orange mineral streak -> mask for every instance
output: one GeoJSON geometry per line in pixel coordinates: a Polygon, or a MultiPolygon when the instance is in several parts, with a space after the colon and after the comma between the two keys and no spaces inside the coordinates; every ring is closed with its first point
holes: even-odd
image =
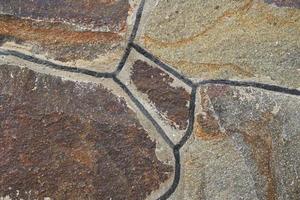
{"type": "Polygon", "coordinates": [[[202,127],[201,125],[197,124],[196,127],[196,131],[195,135],[201,140],[205,141],[214,140],[221,140],[225,138],[226,136],[226,135],[219,131],[213,132],[215,131],[209,132],[202,127]]]}
{"type": "Polygon", "coordinates": [[[268,125],[274,120],[274,115],[268,112],[264,112],[260,120],[250,121],[249,124],[246,124],[246,132],[242,133],[245,142],[250,146],[252,153],[252,157],[256,163],[260,174],[266,177],[267,185],[266,193],[265,195],[267,200],[273,200],[277,199],[276,184],[275,176],[274,172],[272,168],[272,141],[271,134],[268,129],[268,125]]]}
{"type": "Polygon", "coordinates": [[[265,177],[266,183],[265,198],[268,200],[273,200],[277,199],[276,183],[276,179],[274,170],[272,167],[272,155],[273,153],[272,136],[269,128],[277,119],[271,112],[267,111],[261,114],[261,118],[254,120],[248,120],[241,124],[242,129],[230,129],[226,130],[226,133],[221,132],[219,128],[218,122],[213,113],[213,108],[210,102],[210,97],[204,89],[200,90],[200,95],[202,112],[197,116],[196,123],[196,129],[195,134],[198,139],[206,141],[217,141],[223,139],[229,135],[234,132],[240,133],[243,138],[244,142],[248,145],[251,150],[251,156],[253,160],[256,164],[258,171],[261,176],[265,177]]]}
{"type": "Polygon", "coordinates": [[[231,63],[206,63],[192,62],[184,60],[175,61],[167,60],[163,60],[167,63],[169,63],[174,66],[182,66],[184,70],[185,67],[190,70],[195,70],[190,72],[195,73],[204,73],[208,72],[212,74],[219,74],[221,70],[222,71],[226,70],[231,72],[238,76],[238,75],[242,75],[244,77],[253,77],[254,75],[252,72],[238,65],[231,63]],[[194,66],[192,69],[188,68],[188,66],[194,66]]]}
{"type": "Polygon", "coordinates": [[[77,44],[100,43],[107,43],[118,42],[122,40],[122,38],[119,34],[115,33],[103,32],[89,32],[91,31],[79,32],[73,31],[66,28],[60,23],[40,22],[36,22],[32,20],[28,20],[20,19],[15,18],[6,16],[0,16],[0,35],[12,36],[22,41],[35,42],[46,45],[56,44],[54,45],[73,44],[77,44]]]}
{"type": "Polygon", "coordinates": [[[178,40],[179,41],[167,42],[161,41],[157,39],[151,37],[145,34],[142,38],[143,39],[146,46],[152,46],[168,48],[168,47],[172,48],[179,47],[185,45],[191,44],[192,43],[197,39],[205,35],[210,31],[220,24],[223,23],[226,18],[232,17],[236,15],[242,15],[248,12],[248,10],[252,7],[253,3],[253,0],[246,0],[243,6],[242,6],[237,10],[228,10],[226,11],[213,22],[204,29],[204,30],[189,37],[178,40]]]}
{"type": "Polygon", "coordinates": [[[218,122],[218,121],[215,117],[212,109],[213,109],[209,99],[209,97],[204,90],[200,90],[201,103],[202,111],[205,112],[205,115],[202,113],[197,116],[196,121],[196,130],[195,135],[200,139],[205,141],[212,140],[220,140],[225,138],[226,137],[225,133],[221,132],[218,122]]]}

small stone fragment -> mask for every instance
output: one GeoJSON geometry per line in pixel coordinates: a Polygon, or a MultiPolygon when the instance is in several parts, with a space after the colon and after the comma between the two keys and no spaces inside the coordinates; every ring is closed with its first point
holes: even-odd
{"type": "Polygon", "coordinates": [[[166,73],[160,69],[156,67],[150,66],[147,62],[140,60],[134,61],[131,79],[139,92],[146,93],[150,101],[154,104],[156,108],[161,114],[166,116],[170,123],[173,127],[177,127],[182,130],[186,129],[188,122],[188,118],[189,112],[188,107],[190,96],[188,92],[182,87],[175,87],[171,85],[173,82],[175,80],[166,73]]]}

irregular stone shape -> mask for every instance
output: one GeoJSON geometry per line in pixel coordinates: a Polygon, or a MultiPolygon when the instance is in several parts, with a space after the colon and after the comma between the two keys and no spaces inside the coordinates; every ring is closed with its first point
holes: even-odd
{"type": "Polygon", "coordinates": [[[185,174],[183,175],[187,189],[186,194],[188,198],[190,192],[195,196],[185,199],[198,199],[199,195],[205,196],[205,199],[239,199],[239,195],[246,199],[290,199],[295,200],[299,198],[300,194],[300,179],[299,175],[300,171],[300,126],[299,122],[300,112],[300,98],[298,97],[257,89],[249,88],[239,88],[228,86],[214,85],[210,85],[200,90],[200,103],[194,135],[194,139],[191,144],[186,153],[186,163],[184,167],[185,174]],[[244,177],[239,178],[235,178],[235,173],[240,174],[240,169],[247,170],[242,173],[244,177]],[[212,166],[217,166],[223,170],[215,170],[213,176],[211,170],[212,166]],[[232,183],[226,183],[227,177],[231,177],[232,183]],[[201,180],[198,184],[194,184],[197,177],[201,180]],[[201,170],[202,176],[194,175],[201,170]],[[234,183],[231,188],[227,186],[234,183]],[[250,190],[246,189],[248,187],[252,188],[250,190]],[[215,183],[211,184],[212,179],[215,183]]]}
{"type": "Polygon", "coordinates": [[[8,41],[14,41],[17,43],[29,42],[39,45],[35,47],[39,50],[48,51],[52,54],[52,58],[65,62],[80,59],[94,59],[98,56],[94,53],[108,50],[113,44],[122,40],[122,37],[115,33],[87,32],[78,32],[65,25],[57,23],[45,22],[37,22],[25,19],[20,19],[10,16],[0,16],[1,42],[3,44],[8,41]]]}
{"type": "Polygon", "coordinates": [[[54,76],[40,74],[28,69],[5,65],[0,65],[0,197],[9,197],[13,199],[42,199],[46,197],[53,199],[144,199],[154,190],[158,189],[159,185],[170,177],[173,168],[158,160],[155,153],[156,143],[149,138],[146,132],[138,121],[134,112],[128,108],[124,100],[118,97],[100,85],[89,83],[66,81],[54,76]]]}
{"type": "Polygon", "coordinates": [[[96,30],[98,29],[107,30],[111,32],[118,32],[125,28],[126,21],[128,13],[129,5],[127,0],[123,1],[107,0],[84,0],[80,1],[72,0],[67,1],[63,0],[45,0],[41,1],[37,0],[25,0],[21,1],[15,0],[2,0],[1,3],[0,12],[7,14],[13,15],[17,17],[21,17],[34,19],[39,20],[49,20],[61,22],[73,23],[77,25],[80,25],[89,30],[96,30]]]}
{"type": "Polygon", "coordinates": [[[69,1],[58,0],[52,1],[40,1],[36,0],[16,1],[5,0],[0,2],[0,44],[7,49],[12,49],[32,54],[37,54],[66,65],[74,65],[80,67],[85,67],[105,71],[113,71],[123,54],[127,40],[131,27],[131,19],[127,22],[127,18],[131,18],[132,12],[137,6],[129,4],[128,0],[120,1],[108,1],[104,0],[88,1],[77,1],[73,0],[69,1]]]}
{"type": "Polygon", "coordinates": [[[133,65],[131,79],[139,92],[146,93],[149,99],[160,113],[161,117],[162,116],[166,115],[166,117],[169,121],[170,125],[175,128],[177,127],[181,130],[187,129],[189,111],[188,107],[190,96],[186,89],[182,87],[176,87],[171,85],[175,80],[162,70],[157,67],[153,67],[146,62],[141,60],[136,60],[133,65]]]}
{"type": "Polygon", "coordinates": [[[299,39],[300,31],[300,10],[291,5],[291,8],[279,7],[266,3],[261,0],[256,1],[250,0],[243,0],[239,1],[233,0],[218,0],[206,1],[192,0],[188,1],[182,0],[175,0],[171,1],[160,1],[156,4],[153,2],[148,2],[148,6],[152,9],[149,14],[144,16],[142,23],[144,28],[139,33],[140,36],[137,42],[158,57],[164,62],[173,66],[185,75],[193,78],[208,79],[235,79],[252,80],[286,86],[296,88],[300,88],[300,73],[299,75],[300,63],[299,39]]]}

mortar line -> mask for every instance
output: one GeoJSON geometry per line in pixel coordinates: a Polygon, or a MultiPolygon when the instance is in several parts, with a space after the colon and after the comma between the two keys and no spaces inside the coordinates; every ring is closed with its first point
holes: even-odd
{"type": "Polygon", "coordinates": [[[208,84],[219,84],[243,87],[253,87],[276,92],[300,96],[300,91],[296,89],[291,89],[279,86],[261,83],[241,81],[223,80],[206,80],[198,82],[196,85],[188,78],[181,74],[171,67],[163,62],[152,54],[134,42],[140,23],[143,11],[145,0],[142,0],[137,11],[135,22],[124,53],[116,69],[113,73],[102,73],[90,70],[56,64],[46,60],[41,59],[14,51],[8,50],[8,53],[4,53],[0,51],[0,55],[12,55],[31,62],[44,65],[56,69],[76,73],[80,73],[100,78],[112,78],[116,84],[118,84],[122,89],[130,98],[133,102],[144,115],[145,117],[149,119],[163,139],[173,150],[173,154],[175,159],[175,173],[173,182],[171,186],[163,195],[157,199],[160,200],[168,199],[175,191],[179,183],[181,166],[180,159],[180,150],[186,143],[192,134],[194,126],[195,114],[196,91],[198,86],[208,84]],[[162,68],[173,75],[177,78],[185,83],[192,88],[189,110],[189,123],[187,131],[178,144],[174,145],[164,131],[146,109],[122,82],[115,76],[120,73],[124,66],[128,58],[132,48],[155,63],[162,68]]]}
{"type": "Polygon", "coordinates": [[[140,103],[138,99],[134,97],[134,96],[131,92],[123,82],[115,76],[113,76],[113,78],[114,82],[120,86],[123,90],[130,98],[133,102],[139,109],[144,115],[147,119],[151,121],[151,122],[154,126],[158,132],[168,145],[169,147],[173,149],[174,148],[174,144],[166,134],[165,132],[156,121],[150,114],[144,106],[140,103]]]}
{"type": "Polygon", "coordinates": [[[173,148],[173,153],[175,160],[175,170],[173,182],[169,189],[156,200],[165,200],[169,198],[175,191],[178,185],[180,180],[181,166],[180,157],[180,153],[179,149],[173,148]]]}
{"type": "Polygon", "coordinates": [[[193,82],[189,79],[183,75],[178,72],[174,69],[163,62],[155,56],[137,44],[133,43],[130,45],[138,52],[165,70],[173,75],[177,78],[182,81],[186,84],[191,87],[193,86],[193,82]]]}
{"type": "Polygon", "coordinates": [[[197,83],[198,87],[199,85],[214,84],[229,85],[233,86],[244,87],[252,87],[267,90],[271,91],[276,92],[293,95],[300,96],[300,90],[284,87],[276,85],[269,84],[256,82],[252,81],[240,81],[221,79],[212,79],[210,80],[204,80],[197,83]]]}
{"type": "Polygon", "coordinates": [[[12,50],[0,50],[0,55],[10,56],[8,55],[14,56],[33,63],[40,64],[53,69],[70,72],[75,73],[79,73],[96,77],[101,78],[112,78],[112,75],[114,74],[107,72],[99,72],[82,68],[68,66],[62,65],[57,64],[50,61],[39,58],[12,50]]]}
{"type": "Polygon", "coordinates": [[[192,88],[190,99],[189,112],[189,122],[187,130],[185,134],[182,138],[175,146],[178,150],[180,150],[188,140],[193,132],[194,126],[195,115],[196,99],[196,93],[197,87],[195,84],[192,88]]]}
{"type": "Polygon", "coordinates": [[[137,11],[135,20],[133,28],[131,34],[127,43],[127,45],[123,55],[116,69],[113,73],[116,75],[118,75],[123,68],[131,51],[132,48],[131,43],[135,40],[142,16],[143,11],[145,3],[145,0],[142,0],[137,11]]]}
{"type": "MultiPolygon", "coordinates": [[[[59,70],[75,73],[80,73],[91,76],[101,78],[112,78],[113,74],[115,73],[105,72],[99,72],[91,70],[75,67],[71,67],[54,63],[50,61],[39,58],[29,55],[21,53],[17,51],[9,50],[0,50],[0,55],[8,56],[11,55],[22,59],[33,63],[45,65],[47,67],[59,70]]],[[[275,92],[293,95],[298,96],[300,96],[300,90],[270,84],[262,83],[251,81],[240,81],[236,80],[218,79],[212,79],[208,80],[203,80],[195,84],[198,86],[202,85],[211,84],[230,85],[240,87],[250,87],[262,89],[275,92]]],[[[174,77],[178,78],[175,74],[174,77]]]]}
{"type": "Polygon", "coordinates": [[[180,155],[180,150],[186,143],[190,137],[193,132],[194,125],[195,111],[196,91],[198,87],[197,85],[193,85],[190,97],[189,114],[189,124],[187,130],[185,134],[179,142],[175,145],[173,149],[173,153],[175,158],[175,172],[173,182],[169,189],[160,197],[159,196],[158,200],[164,200],[169,198],[175,191],[180,181],[181,168],[180,155]]]}

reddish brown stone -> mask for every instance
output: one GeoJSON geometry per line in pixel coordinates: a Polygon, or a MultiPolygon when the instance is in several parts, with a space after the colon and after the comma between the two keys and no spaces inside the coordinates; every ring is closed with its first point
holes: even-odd
{"type": "Polygon", "coordinates": [[[300,1],[298,0],[266,0],[264,1],[270,4],[275,4],[276,6],[283,7],[289,7],[300,8],[300,1]]]}
{"type": "Polygon", "coordinates": [[[157,158],[155,152],[156,144],[148,137],[146,132],[137,120],[135,115],[127,106],[125,102],[101,86],[88,83],[77,83],[70,81],[64,81],[60,78],[48,75],[42,75],[29,70],[11,66],[1,65],[0,70],[0,197],[8,195],[13,199],[41,199],[46,196],[52,199],[143,199],[170,177],[171,167],[160,162],[157,158]]]}
{"type": "Polygon", "coordinates": [[[6,41],[14,41],[18,43],[22,43],[26,42],[35,45],[38,50],[44,52],[48,52],[55,59],[66,62],[67,61],[71,61],[77,59],[92,59],[96,58],[98,54],[102,53],[106,50],[115,49],[111,46],[122,41],[122,37],[116,33],[104,32],[77,32],[72,27],[58,23],[46,22],[37,22],[30,20],[23,20],[10,16],[0,16],[0,44],[6,41]]]}
{"type": "MultiPolygon", "coordinates": [[[[102,0],[97,0],[93,1],[87,0],[82,1],[72,0],[68,1],[62,0],[47,1],[31,0],[20,1],[16,0],[5,0],[0,2],[0,46],[9,41],[13,41],[25,46],[31,53],[44,55],[52,59],[64,62],[72,62],[76,65],[76,60],[94,61],[97,58],[104,55],[111,58],[109,62],[105,61],[97,61],[102,65],[109,65],[109,67],[114,67],[123,50],[122,44],[126,42],[128,29],[126,21],[131,8],[127,0],[122,1],[102,0]]],[[[90,62],[79,67],[89,67],[90,62]]]]}
{"type": "Polygon", "coordinates": [[[129,5],[128,0],[117,1],[113,0],[68,0],[70,1],[62,0],[21,0],[23,1],[15,0],[2,0],[0,3],[0,13],[8,14],[13,15],[17,17],[21,17],[42,20],[50,20],[58,22],[66,22],[74,24],[83,26],[89,29],[96,29],[100,28],[105,27],[111,32],[119,32],[125,28],[126,21],[129,9],[129,5]]]}
{"type": "MultiPolygon", "coordinates": [[[[215,112],[214,114],[213,108],[210,102],[209,97],[203,89],[201,89],[200,92],[201,108],[201,112],[197,115],[196,120],[196,125],[195,134],[199,140],[211,140],[224,139],[225,135],[220,129],[219,122],[218,124],[218,119],[216,119],[215,112]]],[[[206,92],[209,93],[209,92],[210,91],[206,92]]]]}
{"type": "Polygon", "coordinates": [[[177,125],[181,130],[186,129],[188,121],[188,114],[189,114],[187,105],[189,101],[190,97],[188,92],[182,87],[175,87],[170,84],[175,80],[168,75],[168,74],[156,67],[154,67],[143,61],[137,60],[133,65],[133,70],[131,78],[138,90],[142,92],[147,94],[150,101],[153,102],[157,110],[161,112],[161,115],[165,113],[171,124],[173,126],[177,125]]]}

